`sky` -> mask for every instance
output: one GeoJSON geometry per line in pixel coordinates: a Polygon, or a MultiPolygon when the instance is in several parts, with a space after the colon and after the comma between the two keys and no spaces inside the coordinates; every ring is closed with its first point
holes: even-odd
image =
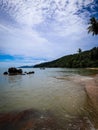
{"type": "Polygon", "coordinates": [[[98,0],[0,0],[0,66],[13,66],[28,65],[32,65],[53,60],[63,56],[75,53],[77,53],[78,48],[81,48],[83,51],[88,50],[96,46],[98,46],[98,36],[92,36],[92,34],[88,34],[87,28],[89,23],[89,18],[94,17],[98,18],[98,0]]]}

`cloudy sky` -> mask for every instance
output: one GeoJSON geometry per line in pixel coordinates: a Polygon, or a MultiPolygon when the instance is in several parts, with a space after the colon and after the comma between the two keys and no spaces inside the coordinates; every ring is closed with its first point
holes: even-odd
{"type": "Polygon", "coordinates": [[[90,49],[96,46],[98,46],[98,36],[92,36],[92,34],[88,34],[87,29],[89,21],[89,19],[93,16],[97,18],[98,18],[98,0],[0,0],[0,65],[11,66],[28,65],[32,65],[37,63],[49,61],[61,57],[65,55],[72,54],[77,52],[78,48],[80,48],[84,50],[90,49]]]}

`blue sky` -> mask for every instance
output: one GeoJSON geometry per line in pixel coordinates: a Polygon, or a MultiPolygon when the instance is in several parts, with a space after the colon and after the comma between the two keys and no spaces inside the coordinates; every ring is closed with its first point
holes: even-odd
{"type": "Polygon", "coordinates": [[[97,19],[98,17],[98,1],[96,0],[0,0],[0,66],[14,66],[27,65],[31,65],[56,59],[65,55],[72,54],[77,52],[78,48],[80,48],[84,50],[90,49],[96,46],[98,46],[98,36],[91,36],[93,35],[87,33],[87,29],[89,21],[89,19],[94,15],[97,19]]]}

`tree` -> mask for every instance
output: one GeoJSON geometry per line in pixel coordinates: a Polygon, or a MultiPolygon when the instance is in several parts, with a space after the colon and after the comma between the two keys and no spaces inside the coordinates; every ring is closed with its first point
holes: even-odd
{"type": "Polygon", "coordinates": [[[78,50],[78,53],[81,53],[82,51],[82,49],[80,47],[78,50]]]}
{"type": "Polygon", "coordinates": [[[92,35],[98,35],[98,20],[93,17],[90,19],[90,26],[88,28],[88,33],[92,33],[92,35]]]}

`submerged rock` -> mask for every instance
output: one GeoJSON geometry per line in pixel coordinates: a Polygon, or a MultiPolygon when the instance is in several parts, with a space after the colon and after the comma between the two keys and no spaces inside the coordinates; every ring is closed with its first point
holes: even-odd
{"type": "Polygon", "coordinates": [[[0,130],[60,130],[60,128],[57,122],[55,117],[54,116],[53,117],[51,113],[47,111],[48,112],[45,112],[33,109],[28,109],[30,110],[26,110],[19,112],[12,112],[4,114],[1,114],[0,117],[0,130]],[[44,116],[43,117],[43,118],[40,117],[44,116]]]}
{"type": "Polygon", "coordinates": [[[26,74],[34,74],[36,72],[33,71],[29,71],[31,72],[27,72],[26,74]]]}
{"type": "Polygon", "coordinates": [[[11,112],[3,114],[0,114],[0,130],[95,130],[95,129],[90,120],[88,119],[90,118],[84,117],[75,117],[71,119],[72,118],[68,118],[66,121],[65,119],[62,123],[62,119],[60,119],[53,114],[55,113],[52,113],[52,112],[48,110],[49,111],[43,111],[39,110],[41,111],[34,109],[27,109],[29,110],[25,110],[20,112],[11,112]]]}

